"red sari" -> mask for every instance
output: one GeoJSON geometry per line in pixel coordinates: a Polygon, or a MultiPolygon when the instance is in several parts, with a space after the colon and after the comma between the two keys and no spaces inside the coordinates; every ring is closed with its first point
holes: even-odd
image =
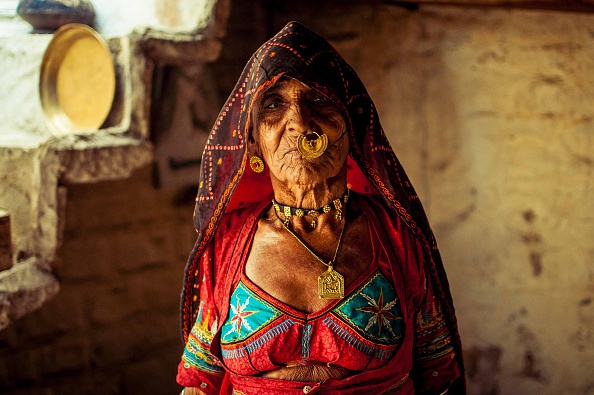
{"type": "MultiPolygon", "coordinates": [[[[449,393],[464,393],[462,353],[453,306],[446,277],[437,247],[421,204],[382,130],[373,104],[357,75],[325,40],[298,23],[291,22],[253,55],[217,120],[204,151],[194,222],[199,237],[187,265],[182,298],[182,331],[186,348],[179,367],[178,381],[181,385],[199,388],[208,394],[225,393],[322,393],[326,394],[385,393],[409,394],[442,391],[453,382],[449,393]],[[247,170],[247,138],[251,130],[249,115],[256,97],[277,81],[282,75],[293,77],[320,91],[341,108],[346,116],[351,149],[348,164],[347,181],[367,215],[383,258],[374,260],[378,272],[393,289],[393,296],[399,300],[400,309],[389,311],[389,323],[401,320],[398,333],[388,328],[399,339],[392,351],[370,341],[368,333],[378,321],[370,321],[366,329],[355,322],[349,328],[348,307],[342,304],[323,312],[325,321],[316,332],[322,338],[340,334],[334,341],[335,346],[343,340],[363,352],[386,360],[368,369],[355,369],[354,374],[342,380],[329,379],[319,383],[266,379],[256,375],[266,368],[266,359],[294,359],[296,355],[283,355],[283,347],[277,347],[255,358],[267,342],[282,339],[282,345],[303,341],[303,324],[298,318],[282,321],[287,311],[271,309],[275,302],[258,293],[257,287],[242,287],[242,263],[251,242],[259,215],[269,206],[272,189],[268,173],[256,174],[247,170]],[[268,311],[261,322],[240,312],[251,301],[262,311],[268,311]],[[243,335],[237,323],[239,319],[250,328],[258,325],[258,330],[243,335]],[[245,341],[247,353],[242,353],[237,344],[245,341]],[[234,329],[239,337],[226,344],[234,329]],[[243,363],[241,359],[253,354],[254,360],[243,363]],[[262,335],[266,341],[256,341],[262,335]]],[[[328,349],[312,347],[317,362],[334,361],[330,345],[328,349]]],[[[343,357],[339,362],[351,367],[358,359],[353,348],[353,357],[343,357]]],[[[352,289],[355,295],[363,294],[371,303],[368,290],[352,289]]],[[[383,294],[376,290],[375,301],[383,301],[383,294]]]]}

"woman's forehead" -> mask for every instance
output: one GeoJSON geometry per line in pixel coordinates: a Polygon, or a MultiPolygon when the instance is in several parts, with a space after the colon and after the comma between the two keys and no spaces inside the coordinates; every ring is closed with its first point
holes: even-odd
{"type": "Polygon", "coordinates": [[[274,84],[267,89],[265,93],[275,93],[280,91],[284,91],[292,89],[298,89],[309,90],[313,89],[306,84],[299,80],[292,77],[287,76],[283,76],[277,80],[274,84]]]}

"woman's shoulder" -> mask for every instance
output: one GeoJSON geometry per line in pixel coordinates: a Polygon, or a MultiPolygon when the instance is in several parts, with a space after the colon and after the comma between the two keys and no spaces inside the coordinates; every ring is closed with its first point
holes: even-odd
{"type": "Polygon", "coordinates": [[[222,217],[216,232],[224,231],[226,233],[234,230],[238,232],[246,225],[257,220],[261,214],[272,202],[266,201],[254,203],[239,207],[225,213],[222,217]]]}
{"type": "Polygon", "coordinates": [[[355,193],[353,197],[356,199],[357,204],[374,223],[379,226],[384,227],[388,226],[396,230],[401,236],[408,235],[411,237],[415,237],[414,233],[406,222],[397,211],[397,208],[390,207],[384,198],[378,194],[366,193],[355,193]]]}
{"type": "Polygon", "coordinates": [[[370,211],[380,211],[385,214],[388,210],[386,203],[379,195],[371,193],[364,193],[353,191],[351,191],[349,200],[350,200],[358,207],[359,207],[369,214],[370,211]]]}

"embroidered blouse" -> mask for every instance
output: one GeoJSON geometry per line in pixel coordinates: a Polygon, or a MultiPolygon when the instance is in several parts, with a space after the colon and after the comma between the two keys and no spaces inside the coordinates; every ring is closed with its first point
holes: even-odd
{"type": "MultiPolygon", "coordinates": [[[[347,296],[341,300],[334,300],[318,312],[307,314],[297,310],[273,298],[253,283],[243,274],[232,295],[228,317],[221,329],[221,341],[222,357],[226,367],[233,373],[241,375],[253,375],[286,366],[317,364],[336,366],[358,372],[383,366],[394,354],[403,336],[402,314],[398,296],[392,284],[378,269],[375,245],[372,262],[362,275],[347,288],[347,296]]],[[[385,253],[381,252],[381,259],[385,259],[385,253]]]]}

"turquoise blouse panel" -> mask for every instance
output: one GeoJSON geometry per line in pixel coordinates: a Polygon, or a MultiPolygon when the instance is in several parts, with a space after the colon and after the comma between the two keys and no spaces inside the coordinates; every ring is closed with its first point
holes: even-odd
{"type": "Polygon", "coordinates": [[[375,342],[385,344],[397,344],[403,335],[404,327],[399,299],[393,286],[380,272],[376,272],[359,288],[338,305],[334,310],[334,314],[359,332],[363,337],[375,342]]]}
{"type": "Polygon", "coordinates": [[[231,296],[230,307],[227,320],[221,329],[221,342],[227,344],[247,339],[251,335],[255,333],[282,315],[280,311],[251,291],[240,281],[237,287],[231,296]]]}

